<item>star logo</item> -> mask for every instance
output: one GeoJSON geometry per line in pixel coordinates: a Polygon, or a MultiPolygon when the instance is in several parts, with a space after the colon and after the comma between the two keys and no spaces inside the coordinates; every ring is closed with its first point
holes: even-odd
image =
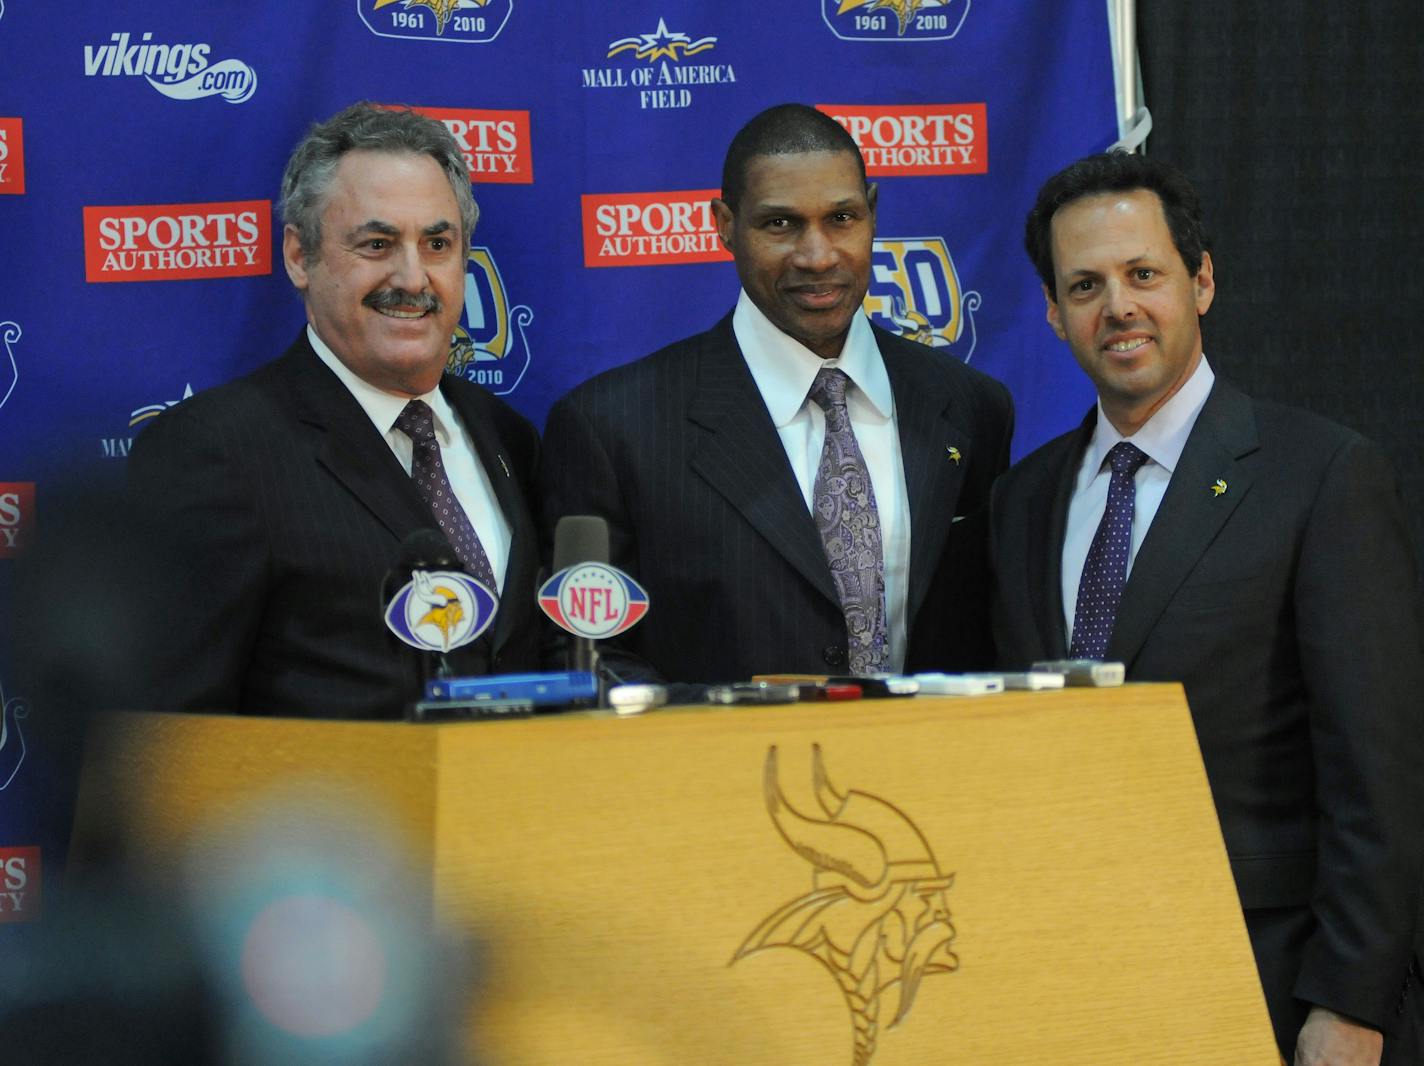
{"type": "Polygon", "coordinates": [[[717,41],[717,37],[705,37],[694,40],[686,33],[668,31],[664,19],[660,18],[656,29],[653,33],[637,35],[616,40],[610,43],[607,57],[611,58],[622,53],[631,51],[636,59],[652,62],[660,58],[667,58],[676,62],[688,56],[712,49],[717,41]]]}

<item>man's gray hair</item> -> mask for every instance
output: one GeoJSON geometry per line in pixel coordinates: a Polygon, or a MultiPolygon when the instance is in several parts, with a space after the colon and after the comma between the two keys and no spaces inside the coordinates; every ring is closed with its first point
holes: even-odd
{"type": "Polygon", "coordinates": [[[473,197],[466,163],[457,143],[445,124],[407,109],[389,109],[365,102],[350,106],[326,121],[312,125],[291,155],[282,178],[280,208],[283,222],[297,229],[304,261],[317,259],[321,242],[321,220],[334,172],[345,153],[357,151],[428,154],[445,171],[461,213],[462,242],[467,248],[478,218],[478,208],[473,197]]]}

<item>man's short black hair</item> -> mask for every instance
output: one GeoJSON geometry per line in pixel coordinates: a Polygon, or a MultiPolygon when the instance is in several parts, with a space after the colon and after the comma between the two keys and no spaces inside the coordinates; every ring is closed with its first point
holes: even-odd
{"type": "Polygon", "coordinates": [[[867,185],[864,161],[856,142],[835,119],[807,105],[788,102],[768,108],[754,117],[739,130],[729,145],[722,173],[721,198],[732,210],[736,210],[745,187],[746,172],[751,160],[756,157],[811,152],[846,152],[852,154],[858,165],[863,186],[867,185]]]}
{"type": "Polygon", "coordinates": [[[1175,247],[1191,275],[1198,273],[1205,253],[1210,251],[1211,241],[1201,217],[1200,201],[1188,178],[1179,170],[1162,161],[1118,149],[1082,158],[1051,177],[1040,189],[1035,205],[1026,218],[1025,248],[1048,292],[1056,302],[1055,275],[1051,241],[1051,220],[1058,209],[1085,196],[1144,189],[1154,192],[1160,200],[1175,247]]]}

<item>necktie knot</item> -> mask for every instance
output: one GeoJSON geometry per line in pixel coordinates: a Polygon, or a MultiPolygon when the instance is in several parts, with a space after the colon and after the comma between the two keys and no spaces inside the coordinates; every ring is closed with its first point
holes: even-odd
{"type": "Polygon", "coordinates": [[[1149,457],[1134,445],[1126,441],[1122,441],[1115,445],[1108,453],[1108,458],[1112,471],[1116,475],[1134,476],[1138,469],[1147,462],[1149,457]]]}
{"type": "Polygon", "coordinates": [[[413,399],[404,408],[394,423],[395,428],[407,435],[417,446],[435,439],[433,414],[429,406],[422,400],[413,399]]]}
{"type": "Polygon", "coordinates": [[[823,366],[817,373],[808,395],[810,399],[825,411],[836,409],[844,409],[846,405],[846,393],[849,383],[849,377],[840,369],[823,366]]]}

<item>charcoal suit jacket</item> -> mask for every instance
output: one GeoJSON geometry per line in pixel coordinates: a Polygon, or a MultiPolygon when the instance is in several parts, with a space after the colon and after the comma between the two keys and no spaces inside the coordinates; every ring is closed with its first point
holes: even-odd
{"type": "MultiPolygon", "coordinates": [[[[304,330],[283,356],[244,378],[195,396],[157,417],[136,439],[129,460],[129,496],[151,541],[162,545],[151,584],[159,606],[136,697],[147,707],[323,717],[391,718],[418,695],[429,655],[400,643],[383,624],[382,587],[400,559],[403,540],[417,530],[439,528],[414,483],[351,393],[314,353],[304,330]]],[[[467,429],[513,535],[499,612],[484,638],[450,656],[459,674],[537,669],[540,637],[534,602],[539,550],[529,502],[537,460],[538,434],[524,418],[477,385],[446,375],[440,387],[467,429]]]]}
{"type": "MultiPolygon", "coordinates": [[[[1269,908],[1309,907],[1309,937],[1300,948],[1292,995],[1388,1030],[1396,1018],[1409,967],[1421,862],[1421,728],[1424,673],[1413,557],[1394,479],[1380,450],[1358,434],[1307,413],[1250,399],[1218,377],[1191,433],[1130,573],[1105,658],[1125,662],[1129,681],[1179,681],[1185,688],[1237,887],[1248,918],[1269,908]]],[[[993,492],[991,535],[995,580],[994,621],[998,652],[1006,667],[1067,655],[1060,575],[1066,516],[1077,470],[1096,423],[1093,411],[1079,428],[1036,450],[1001,478],[993,492]]]]}
{"type": "MultiPolygon", "coordinates": [[[[739,349],[729,315],[713,328],[583,383],[555,405],[548,419],[540,471],[546,534],[563,514],[604,516],[610,524],[612,562],[642,582],[650,597],[650,614],[622,640],[618,667],[631,676],[692,683],[733,681],[768,672],[843,673],[847,664],[847,631],[821,540],[767,408],[739,349]]],[[[956,360],[877,328],[873,331],[891,383],[909,501],[911,535],[906,666],[912,669],[983,665],[993,657],[988,644],[986,535],[988,493],[994,477],[1006,467],[1013,419],[1011,400],[1001,384],[956,360]]]]}

